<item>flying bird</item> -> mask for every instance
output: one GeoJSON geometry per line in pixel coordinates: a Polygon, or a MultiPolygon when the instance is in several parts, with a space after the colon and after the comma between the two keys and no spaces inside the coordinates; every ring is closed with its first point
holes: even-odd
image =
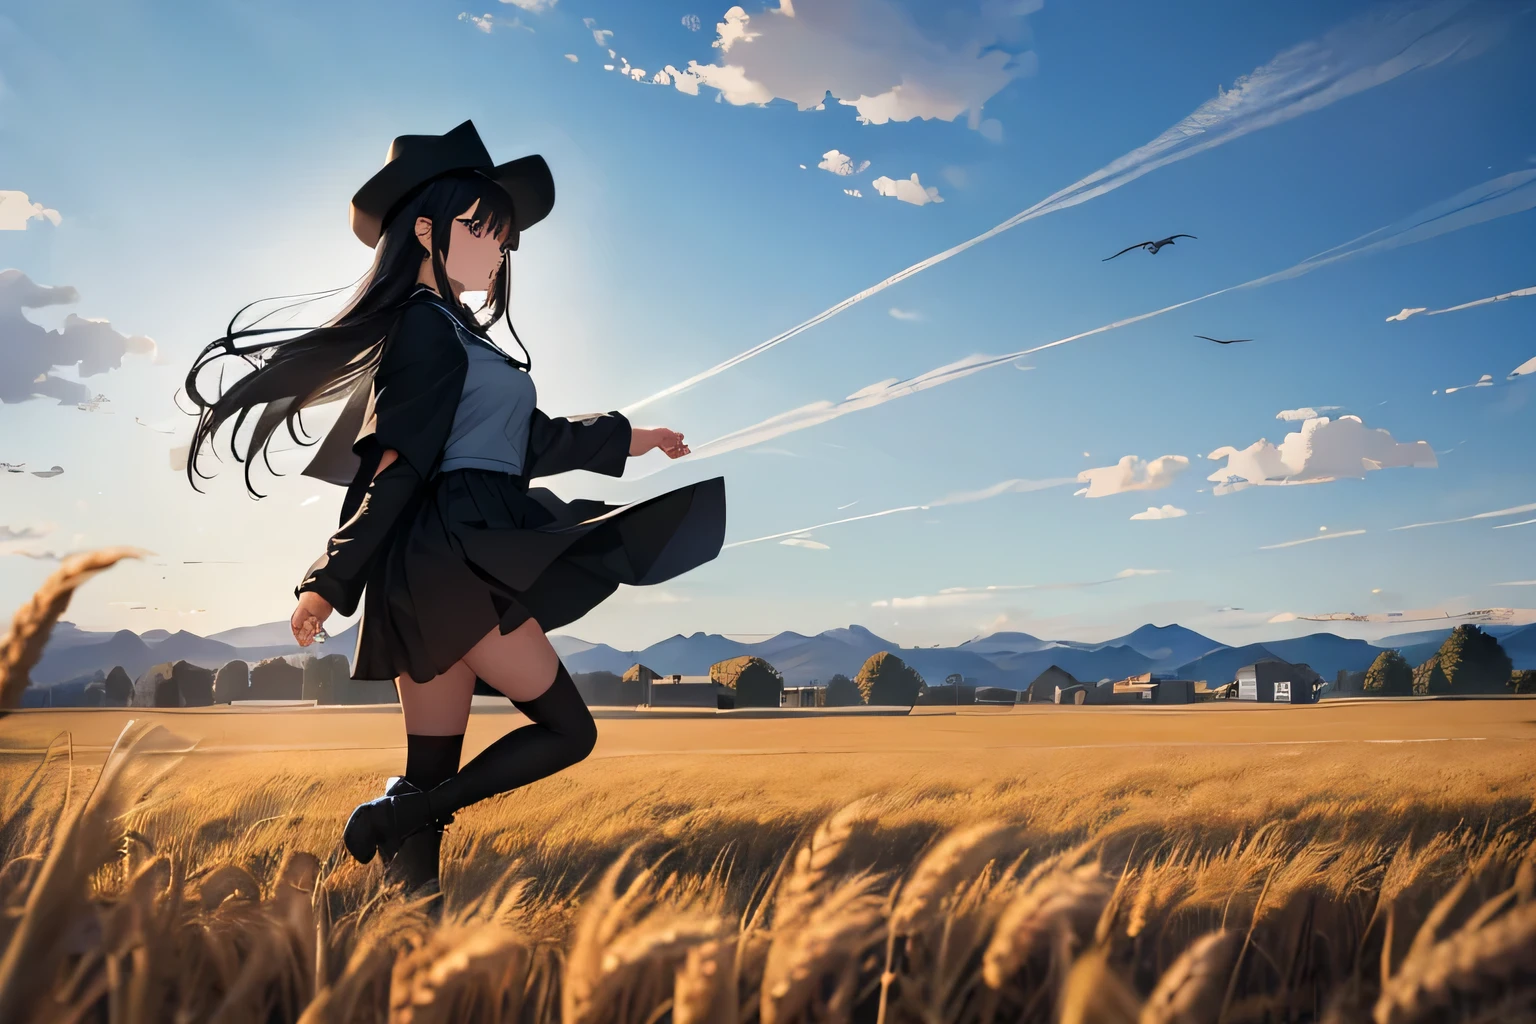
{"type": "Polygon", "coordinates": [[[1198,237],[1187,234],[1176,234],[1157,241],[1147,241],[1130,246],[1101,261],[1106,262],[1135,249],[1142,248],[1155,255],[1162,247],[1174,244],[1174,239],[1181,237],[1194,238],[1198,237]]]}
{"type": "Polygon", "coordinates": [[[3,468],[6,472],[18,474],[24,472],[25,463],[13,463],[0,462],[0,468],[3,468]]]}
{"type": "Polygon", "coordinates": [[[1255,339],[1235,339],[1225,340],[1217,339],[1202,335],[1195,335],[1197,338],[1213,342],[1217,344],[1225,345],[1239,343],[1249,342],[1255,339]]]}

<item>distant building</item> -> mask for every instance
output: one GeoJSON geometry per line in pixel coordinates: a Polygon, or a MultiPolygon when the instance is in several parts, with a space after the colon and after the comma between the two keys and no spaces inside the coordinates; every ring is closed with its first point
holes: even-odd
{"type": "Polygon", "coordinates": [[[1004,705],[1013,705],[1019,700],[1019,692],[1008,688],[992,686],[978,686],[975,691],[974,700],[975,704],[1004,705]]]}
{"type": "MultiPolygon", "coordinates": [[[[1058,698],[1058,691],[1069,688],[1083,685],[1069,673],[1052,664],[1031,683],[1024,692],[1028,701],[1034,703],[1062,703],[1058,698]]],[[[1074,702],[1069,700],[1064,703],[1074,702]]]]}
{"type": "Polygon", "coordinates": [[[1239,669],[1236,676],[1238,694],[1236,699],[1249,701],[1300,704],[1315,703],[1313,679],[1316,675],[1309,669],[1276,659],[1264,659],[1239,669]]]}
{"type": "Polygon", "coordinates": [[[675,674],[668,677],[657,677],[651,680],[646,687],[645,704],[652,707],[699,708],[730,709],[735,707],[735,690],[713,681],[707,676],[687,676],[675,674]]]}
{"type": "Polygon", "coordinates": [[[827,688],[821,685],[805,685],[803,686],[785,686],[781,692],[781,707],[793,708],[798,707],[826,707],[827,688]]]}
{"type": "Polygon", "coordinates": [[[1115,682],[1116,693],[1135,694],[1131,700],[1116,700],[1117,703],[1140,701],[1155,704],[1189,704],[1195,701],[1195,681],[1178,679],[1149,672],[1145,672],[1115,682]]]}

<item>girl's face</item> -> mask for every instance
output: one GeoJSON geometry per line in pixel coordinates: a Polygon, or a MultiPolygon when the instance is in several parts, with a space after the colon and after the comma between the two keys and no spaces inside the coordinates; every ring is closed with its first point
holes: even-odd
{"type": "MultiPolygon", "coordinates": [[[[507,251],[516,244],[508,238],[511,229],[504,227],[500,233],[493,234],[476,214],[481,201],[476,199],[471,207],[453,219],[445,264],[446,273],[453,286],[460,291],[488,291],[507,251]]],[[[431,235],[431,221],[424,217],[417,221],[417,236],[430,251],[431,235]]]]}

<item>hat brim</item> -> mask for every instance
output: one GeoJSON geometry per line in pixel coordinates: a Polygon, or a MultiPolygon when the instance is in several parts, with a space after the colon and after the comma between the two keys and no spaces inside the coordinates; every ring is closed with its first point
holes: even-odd
{"type": "MultiPolygon", "coordinates": [[[[441,171],[436,177],[458,170],[475,170],[497,184],[512,200],[514,226],[522,233],[548,216],[554,206],[555,188],[552,174],[543,156],[531,155],[488,168],[461,167],[441,171]]],[[[381,238],[384,225],[382,216],[370,211],[383,204],[376,202],[358,203],[389,172],[387,167],[360,190],[350,206],[350,221],[354,234],[369,247],[376,247],[381,238]]]]}
{"type": "Polygon", "coordinates": [[[485,173],[512,198],[515,224],[519,232],[523,232],[548,216],[554,205],[555,187],[551,171],[542,156],[530,155],[497,166],[485,173]]]}

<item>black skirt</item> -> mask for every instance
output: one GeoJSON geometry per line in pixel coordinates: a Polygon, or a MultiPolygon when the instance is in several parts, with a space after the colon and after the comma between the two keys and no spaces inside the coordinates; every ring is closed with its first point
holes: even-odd
{"type": "Polygon", "coordinates": [[[649,585],[669,580],[718,556],[725,535],[724,478],[711,478],[638,502],[617,506],[589,500],[563,501],[544,488],[528,488],[525,480],[502,473],[463,468],[434,476],[398,526],[367,579],[352,675],[356,679],[386,679],[404,675],[423,683],[451,667],[494,627],[505,634],[533,618],[546,633],[579,619],[623,585],[649,585]]]}

